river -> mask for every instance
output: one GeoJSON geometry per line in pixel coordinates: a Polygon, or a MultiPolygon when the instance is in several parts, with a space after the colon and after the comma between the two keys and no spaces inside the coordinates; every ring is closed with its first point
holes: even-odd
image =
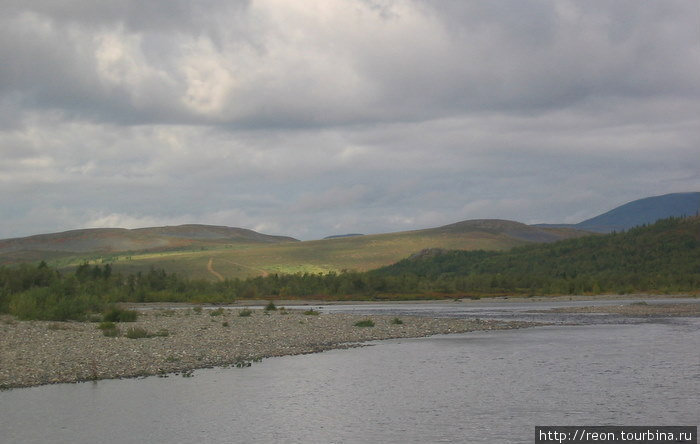
{"type": "MultiPolygon", "coordinates": [[[[700,318],[632,318],[604,315],[560,315],[527,313],[564,303],[506,303],[450,304],[428,304],[323,306],[324,311],[341,311],[548,320],[559,324],[520,330],[495,331],[373,342],[366,347],[307,355],[266,359],[247,368],[197,370],[191,378],[176,376],[44,386],[0,392],[0,443],[99,443],[348,442],[404,442],[533,443],[535,425],[698,425],[700,414],[700,318]]],[[[600,301],[595,304],[621,303],[600,301]]]]}

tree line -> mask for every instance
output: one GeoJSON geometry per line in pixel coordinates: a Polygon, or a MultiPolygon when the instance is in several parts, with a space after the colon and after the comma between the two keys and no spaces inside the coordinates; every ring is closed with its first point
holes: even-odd
{"type": "Polygon", "coordinates": [[[700,217],[663,219],[655,224],[608,235],[594,235],[547,244],[534,244],[505,251],[452,251],[432,250],[389,266],[367,272],[275,274],[245,279],[228,279],[221,282],[189,279],[153,267],[149,272],[124,275],[113,271],[110,265],[80,265],[73,273],[62,273],[42,262],[37,265],[24,264],[17,267],[0,267],[0,312],[10,313],[24,319],[84,319],[87,314],[100,311],[117,302],[167,302],[230,303],[237,299],[285,299],[302,298],[325,299],[404,299],[523,294],[530,295],[662,292],[666,293],[695,292],[700,289],[700,217]]]}

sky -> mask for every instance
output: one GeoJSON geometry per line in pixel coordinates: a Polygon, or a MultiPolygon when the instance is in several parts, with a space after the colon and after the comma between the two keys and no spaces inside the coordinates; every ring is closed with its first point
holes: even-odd
{"type": "Polygon", "coordinates": [[[240,227],[307,240],[342,233],[378,233],[433,227],[468,219],[495,218],[531,223],[575,223],[636,199],[675,192],[700,191],[700,3],[696,0],[423,0],[101,0],[0,0],[0,239],[98,226],[131,228],[196,223],[240,227]]]}

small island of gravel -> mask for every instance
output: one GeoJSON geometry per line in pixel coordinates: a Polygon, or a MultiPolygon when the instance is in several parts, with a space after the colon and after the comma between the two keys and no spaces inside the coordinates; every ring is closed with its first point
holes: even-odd
{"type": "Polygon", "coordinates": [[[675,316],[700,317],[700,304],[694,303],[657,303],[651,304],[641,301],[630,304],[601,306],[566,307],[562,307],[545,310],[533,310],[532,313],[589,313],[612,314],[636,317],[644,317],[657,316],[670,317],[675,316]]]}
{"type": "Polygon", "coordinates": [[[469,319],[451,319],[418,317],[366,316],[343,314],[324,314],[294,310],[251,310],[250,316],[239,316],[244,309],[196,309],[150,310],[141,313],[135,322],[117,323],[119,336],[106,337],[97,323],[76,322],[19,321],[9,316],[0,316],[0,388],[26,387],[45,384],[175,373],[189,374],[193,369],[241,364],[267,357],[301,354],[357,346],[362,342],[381,339],[414,337],[481,330],[511,329],[537,325],[533,323],[469,319]],[[148,333],[148,337],[133,340],[125,335],[129,329],[148,333]],[[371,318],[373,327],[359,327],[354,324],[371,318]]]}

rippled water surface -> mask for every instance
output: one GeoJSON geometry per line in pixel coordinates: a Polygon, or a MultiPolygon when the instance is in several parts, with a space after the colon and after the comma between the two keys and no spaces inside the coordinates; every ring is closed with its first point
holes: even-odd
{"type": "MultiPolygon", "coordinates": [[[[368,347],[309,355],[267,359],[249,368],[197,370],[192,379],[178,376],[48,386],[0,392],[0,443],[130,443],[153,442],[187,443],[242,442],[405,442],[534,443],[534,425],[571,424],[698,425],[700,414],[700,318],[650,318],[642,322],[616,317],[582,317],[590,322],[581,326],[556,326],[375,342],[368,347]]],[[[529,316],[515,306],[509,311],[489,314],[485,307],[480,317],[529,316]]],[[[444,304],[422,304],[418,310],[444,311],[444,304]]],[[[352,305],[331,310],[357,310],[352,305]]],[[[448,310],[443,315],[459,315],[448,310]]]]}

